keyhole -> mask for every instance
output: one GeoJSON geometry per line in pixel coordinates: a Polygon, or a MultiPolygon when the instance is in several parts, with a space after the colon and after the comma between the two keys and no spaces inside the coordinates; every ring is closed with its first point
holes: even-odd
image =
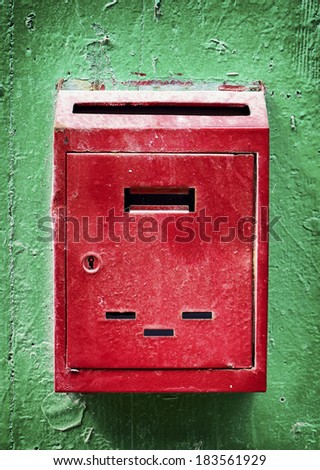
{"type": "Polygon", "coordinates": [[[95,273],[100,269],[101,263],[101,259],[99,255],[97,254],[88,253],[83,257],[82,262],[83,267],[86,272],[91,274],[95,273]]]}
{"type": "Polygon", "coordinates": [[[90,257],[89,255],[87,259],[88,261],[88,268],[91,270],[95,269],[94,268],[95,259],[94,256],[90,255],[90,257]]]}

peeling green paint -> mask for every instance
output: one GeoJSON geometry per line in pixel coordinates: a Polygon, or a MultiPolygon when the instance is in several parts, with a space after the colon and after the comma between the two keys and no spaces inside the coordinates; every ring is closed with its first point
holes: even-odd
{"type": "Polygon", "coordinates": [[[319,202],[320,156],[315,129],[318,120],[319,94],[319,5],[317,0],[197,0],[155,1],[141,0],[111,2],[82,0],[49,1],[25,0],[6,0],[0,3],[1,42],[3,46],[0,81],[1,128],[0,191],[1,213],[1,260],[0,283],[2,326],[0,333],[1,360],[0,377],[1,400],[0,443],[2,448],[76,449],[155,448],[223,449],[227,448],[256,449],[319,449],[320,404],[319,383],[320,358],[319,311],[319,202]],[[66,395],[53,395],[52,246],[39,241],[38,218],[49,215],[52,175],[52,137],[55,85],[60,78],[105,82],[107,89],[127,87],[125,83],[136,78],[136,74],[146,74],[146,79],[165,80],[178,79],[197,83],[214,82],[247,83],[260,79],[266,84],[271,133],[271,216],[282,216],[277,228],[282,241],[270,240],[269,346],[268,393],[252,395],[178,395],[171,397],[156,395],[83,395],[77,405],[66,395]]]}

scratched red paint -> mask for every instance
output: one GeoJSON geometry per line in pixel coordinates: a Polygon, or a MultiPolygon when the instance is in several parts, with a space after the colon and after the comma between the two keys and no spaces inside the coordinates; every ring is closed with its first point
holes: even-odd
{"type": "Polygon", "coordinates": [[[120,83],[124,85],[139,86],[161,86],[159,87],[177,85],[185,87],[191,86],[195,83],[191,80],[188,80],[184,81],[176,79],[166,80],[160,80],[151,79],[147,80],[140,80],[124,81],[120,83]]]}

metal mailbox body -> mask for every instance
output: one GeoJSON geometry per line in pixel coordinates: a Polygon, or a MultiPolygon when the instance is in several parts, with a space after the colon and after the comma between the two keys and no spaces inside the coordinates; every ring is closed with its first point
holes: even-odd
{"type": "Polygon", "coordinates": [[[54,182],[52,212],[55,222],[54,260],[55,308],[55,390],[83,392],[250,392],[266,390],[266,370],[268,247],[267,235],[269,135],[264,93],[245,91],[59,91],[57,100],[54,141],[54,182]]]}

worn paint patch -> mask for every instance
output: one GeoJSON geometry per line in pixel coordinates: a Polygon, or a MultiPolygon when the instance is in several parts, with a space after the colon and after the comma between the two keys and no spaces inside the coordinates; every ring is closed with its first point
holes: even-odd
{"type": "Polygon", "coordinates": [[[114,0],[112,1],[107,3],[103,8],[103,10],[106,10],[111,7],[115,5],[118,1],[119,0],[114,0]]]}
{"type": "Polygon", "coordinates": [[[208,50],[213,50],[219,54],[219,55],[224,54],[228,52],[231,52],[229,45],[224,41],[221,40],[217,38],[211,38],[204,44],[204,48],[208,50]]]}
{"type": "Polygon", "coordinates": [[[319,80],[320,61],[319,44],[319,34],[316,32],[319,27],[319,2],[316,0],[301,0],[300,18],[299,25],[296,32],[295,45],[295,60],[298,74],[307,79],[314,78],[315,80],[319,80]]]}
{"type": "Polygon", "coordinates": [[[114,46],[114,42],[106,28],[100,24],[96,23],[92,23],[92,28],[95,34],[95,38],[90,39],[85,46],[85,60],[89,63],[92,76],[94,80],[100,80],[104,79],[106,82],[110,80],[112,84],[115,79],[114,73],[111,64],[111,60],[109,52],[114,46]]]}
{"type": "Polygon", "coordinates": [[[304,422],[298,421],[292,426],[291,431],[293,438],[297,441],[306,442],[310,444],[311,442],[316,449],[317,447],[317,442],[319,431],[318,432],[319,427],[320,426],[314,423],[304,422]]]}
{"type": "Polygon", "coordinates": [[[51,393],[42,401],[42,410],[44,415],[52,428],[61,431],[67,431],[81,425],[83,418],[86,405],[78,398],[74,398],[66,394],[59,394],[51,393]]]}
{"type": "Polygon", "coordinates": [[[32,12],[28,14],[26,18],[25,23],[26,26],[29,31],[33,31],[35,28],[34,24],[36,16],[34,12],[32,12]]]}
{"type": "Polygon", "coordinates": [[[320,218],[318,217],[309,217],[311,218],[307,218],[303,223],[303,226],[304,228],[312,233],[312,235],[316,236],[320,236],[320,218]]]}
{"type": "Polygon", "coordinates": [[[136,80],[138,81],[133,80],[129,80],[121,83],[123,85],[135,87],[158,87],[162,89],[163,88],[167,86],[191,87],[193,85],[193,81],[191,80],[185,81],[170,79],[172,80],[136,80]]]}
{"type": "Polygon", "coordinates": [[[154,18],[156,21],[160,21],[159,20],[162,15],[161,6],[161,0],[154,0],[154,18]]]}
{"type": "Polygon", "coordinates": [[[84,433],[83,435],[84,439],[84,443],[88,443],[90,440],[93,434],[94,430],[94,428],[92,427],[90,428],[86,428],[84,433]]]}

